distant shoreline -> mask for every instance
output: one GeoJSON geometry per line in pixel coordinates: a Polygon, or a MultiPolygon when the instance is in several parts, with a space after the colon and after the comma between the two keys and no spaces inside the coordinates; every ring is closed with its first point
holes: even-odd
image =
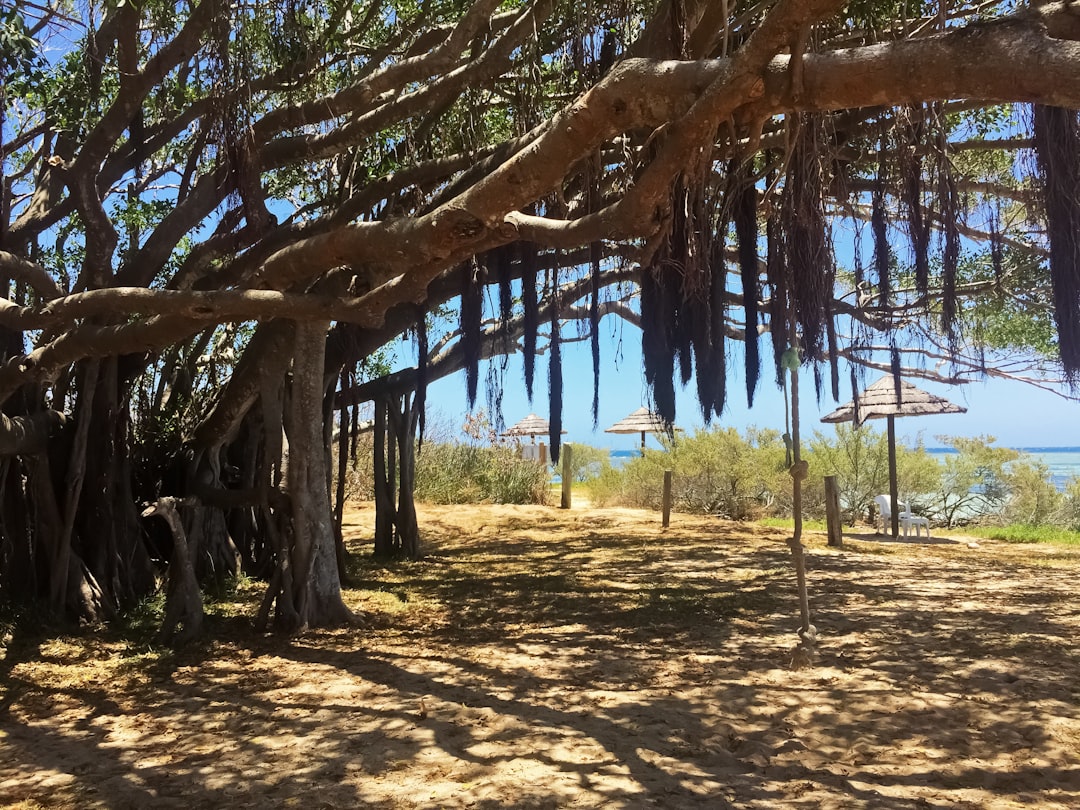
{"type": "MultiPolygon", "coordinates": [[[[1046,446],[1044,447],[1009,447],[1004,449],[1010,449],[1025,453],[1080,453],[1080,446],[1046,446]]],[[[609,449],[610,454],[614,456],[632,456],[640,454],[640,448],[633,449],[609,449]]],[[[942,454],[957,453],[957,451],[949,447],[925,447],[927,453],[942,454]]]]}
{"type": "MultiPolygon", "coordinates": [[[[1041,447],[1012,447],[1004,448],[1015,450],[1019,452],[1032,454],[1039,453],[1080,453],[1080,446],[1043,446],[1041,447]]],[[[944,454],[955,453],[955,449],[948,447],[925,448],[928,453],[944,454]]]]}

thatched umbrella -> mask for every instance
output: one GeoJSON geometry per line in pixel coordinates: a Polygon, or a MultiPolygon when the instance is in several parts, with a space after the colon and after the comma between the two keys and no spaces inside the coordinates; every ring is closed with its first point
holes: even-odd
{"type": "MultiPolygon", "coordinates": [[[[530,414],[501,434],[504,436],[514,437],[521,436],[528,436],[532,437],[534,442],[536,436],[545,436],[549,434],[550,428],[549,421],[534,414],[530,414]]],[[[562,430],[561,433],[566,434],[567,430],[562,430]]]]}
{"type": "Polygon", "coordinates": [[[527,436],[534,437],[540,435],[547,435],[550,429],[548,420],[542,418],[534,414],[530,414],[502,433],[505,436],[527,436]]]}
{"type": "Polygon", "coordinates": [[[605,432],[621,434],[632,434],[641,433],[641,448],[644,452],[647,433],[669,433],[673,430],[681,430],[666,424],[660,416],[651,412],[645,407],[641,407],[629,415],[605,430],[605,432]]]}
{"type": "Polygon", "coordinates": [[[888,446],[891,510],[891,527],[893,538],[899,535],[899,521],[895,440],[895,418],[899,416],[931,415],[966,412],[966,408],[956,405],[943,398],[925,391],[905,381],[888,374],[870,385],[851,402],[822,417],[821,422],[834,423],[853,421],[857,427],[868,419],[887,418],[888,446]]]}

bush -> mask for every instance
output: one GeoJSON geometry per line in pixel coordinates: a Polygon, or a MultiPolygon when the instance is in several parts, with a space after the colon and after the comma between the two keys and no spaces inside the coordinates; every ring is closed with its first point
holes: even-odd
{"type": "Polygon", "coordinates": [[[452,504],[485,502],[509,504],[546,503],[549,480],[548,467],[521,459],[512,449],[504,447],[485,447],[456,443],[425,443],[416,460],[415,498],[419,501],[441,504],[452,504]]]}
{"type": "MultiPolygon", "coordinates": [[[[369,431],[357,437],[356,455],[347,463],[345,478],[345,493],[347,501],[370,501],[374,499],[373,444],[373,436],[369,431]]],[[[336,441],[332,448],[332,463],[336,476],[338,460],[338,445],[336,441]]]]}
{"type": "Polygon", "coordinates": [[[1073,531],[1080,531],[1080,478],[1072,477],[1066,483],[1061,506],[1057,522],[1061,525],[1073,531]]]}
{"type": "Polygon", "coordinates": [[[580,483],[589,481],[598,477],[606,470],[611,468],[610,453],[609,449],[597,448],[589,445],[576,443],[567,443],[562,447],[570,450],[571,468],[572,481],[580,483]]]}
{"type": "Polygon", "coordinates": [[[1009,491],[1003,512],[1004,522],[1036,526],[1048,525],[1058,520],[1065,499],[1052,483],[1048,466],[1023,459],[1009,465],[1006,479],[1009,491]]]}
{"type": "Polygon", "coordinates": [[[784,446],[777,432],[749,428],[745,438],[732,428],[710,431],[698,430],[692,436],[678,438],[661,451],[647,450],[643,456],[631,460],[620,470],[607,469],[589,484],[591,500],[598,505],[615,504],[656,509],[661,507],[664,470],[673,470],[673,509],[684,512],[712,514],[738,520],[757,518],[770,511],[776,504],[778,494],[791,490],[791,482],[784,468],[784,446]]]}
{"type": "Polygon", "coordinates": [[[992,436],[964,437],[937,436],[938,441],[955,450],[955,454],[945,454],[941,460],[941,476],[934,500],[934,517],[948,527],[994,518],[1000,518],[1009,498],[1009,480],[1007,466],[1021,455],[1015,450],[993,446],[996,440],[992,436]]]}
{"type": "MultiPolygon", "coordinates": [[[[836,476],[842,505],[850,526],[869,515],[874,496],[889,493],[888,446],[887,434],[867,426],[856,427],[846,424],[836,425],[835,437],[831,440],[817,430],[809,443],[810,481],[818,482],[828,475],[836,476]]],[[[920,442],[915,449],[897,446],[897,475],[900,500],[907,502],[914,512],[921,512],[930,506],[923,495],[938,490],[940,470],[936,460],[927,453],[920,442]]]]}

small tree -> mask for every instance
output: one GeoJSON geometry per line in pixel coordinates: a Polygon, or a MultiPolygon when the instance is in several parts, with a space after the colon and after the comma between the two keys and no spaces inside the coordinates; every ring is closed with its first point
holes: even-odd
{"type": "Polygon", "coordinates": [[[670,469],[674,471],[673,500],[676,509],[686,512],[712,514],[738,520],[754,518],[775,507],[778,494],[791,489],[784,468],[784,445],[778,432],[750,427],[743,437],[736,429],[702,430],[671,443],[665,442],[666,451],[647,451],[643,456],[631,460],[622,470],[601,475],[593,490],[595,499],[651,508],[659,508],[664,470],[670,469]]]}
{"type": "Polygon", "coordinates": [[[867,427],[857,427],[847,424],[837,424],[835,437],[831,440],[819,431],[815,432],[809,444],[811,469],[823,476],[831,475],[836,477],[843,507],[847,513],[849,525],[853,525],[859,516],[867,514],[875,496],[888,490],[888,452],[887,437],[882,433],[867,427]]]}
{"type": "Polygon", "coordinates": [[[573,481],[582,483],[597,478],[611,467],[610,450],[594,447],[586,444],[570,443],[566,446],[571,449],[571,473],[573,481]]]}
{"type": "Polygon", "coordinates": [[[949,527],[1000,512],[1005,505],[1009,494],[1007,464],[1019,458],[1019,453],[1012,449],[991,446],[996,440],[993,436],[963,437],[937,436],[938,441],[957,452],[943,456],[941,477],[933,506],[936,517],[949,527]]]}
{"type": "Polygon", "coordinates": [[[1009,495],[1005,508],[1004,515],[1007,522],[1031,525],[1047,525],[1059,521],[1065,499],[1052,482],[1049,469],[1046,464],[1023,457],[1009,465],[1007,476],[1009,495]]]}
{"type": "Polygon", "coordinates": [[[1061,524],[1075,531],[1080,531],[1080,477],[1073,476],[1067,481],[1062,496],[1062,502],[1058,519],[1061,524]]]}
{"type": "MultiPolygon", "coordinates": [[[[887,434],[866,426],[856,427],[846,424],[837,424],[835,437],[831,440],[818,430],[809,444],[812,457],[811,468],[820,476],[832,475],[836,476],[843,506],[847,514],[849,525],[853,525],[859,517],[869,515],[874,496],[889,492],[888,449],[887,434]]],[[[927,453],[920,436],[914,448],[897,447],[897,480],[901,499],[914,509],[922,509],[928,500],[928,493],[937,492],[940,469],[935,460],[927,453]]]]}

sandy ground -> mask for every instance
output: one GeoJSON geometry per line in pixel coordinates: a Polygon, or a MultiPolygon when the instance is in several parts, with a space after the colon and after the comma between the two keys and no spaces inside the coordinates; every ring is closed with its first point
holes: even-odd
{"type": "MultiPolygon", "coordinates": [[[[7,638],[0,673],[0,806],[136,808],[346,807],[1080,808],[1080,604],[1076,591],[1080,550],[985,543],[890,543],[850,539],[842,551],[809,537],[811,606],[822,644],[812,665],[792,668],[798,608],[784,532],[679,515],[665,532],[655,514],[635,510],[485,506],[421,508],[427,558],[418,563],[358,564],[346,600],[365,615],[363,627],[285,639],[250,632],[250,604],[216,605],[209,626],[216,639],[175,655],[116,636],[7,638]]],[[[369,507],[349,513],[351,541],[361,551],[374,517],[369,507]]]]}

